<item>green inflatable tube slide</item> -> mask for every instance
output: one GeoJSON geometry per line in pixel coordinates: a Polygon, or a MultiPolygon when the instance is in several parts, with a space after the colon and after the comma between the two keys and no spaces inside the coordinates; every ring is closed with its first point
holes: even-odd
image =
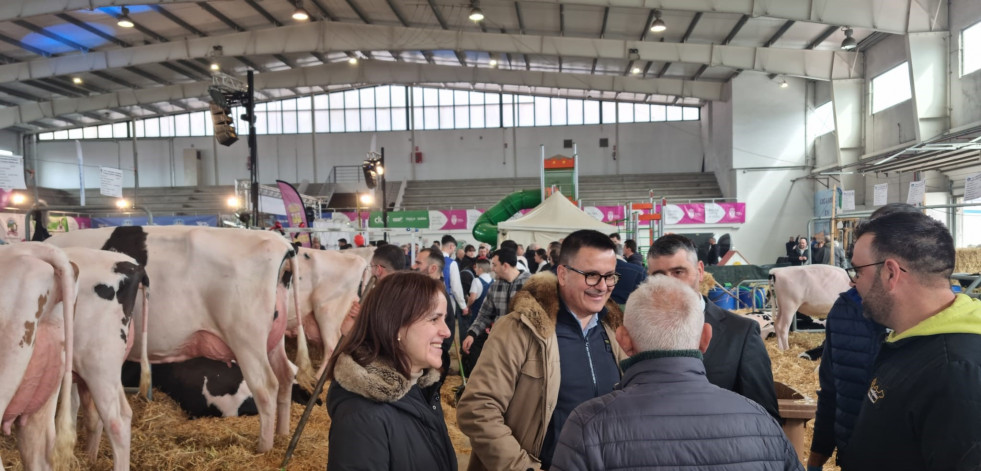
{"type": "Polygon", "coordinates": [[[476,240],[496,246],[498,233],[497,224],[508,219],[521,210],[535,207],[541,204],[541,189],[530,189],[512,193],[484,212],[476,222],[472,233],[476,240]]]}

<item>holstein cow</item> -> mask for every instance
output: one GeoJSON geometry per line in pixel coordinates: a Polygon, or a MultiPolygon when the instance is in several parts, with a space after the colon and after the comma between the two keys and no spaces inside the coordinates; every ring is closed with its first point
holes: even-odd
{"type": "Polygon", "coordinates": [[[75,439],[74,422],[71,415],[71,366],[73,351],[73,323],[76,292],[75,283],[76,269],[60,249],[40,243],[28,242],[0,247],[0,266],[4,267],[0,280],[0,396],[3,432],[9,436],[13,423],[17,424],[17,443],[25,469],[67,469],[72,458],[75,439]],[[57,426],[55,419],[56,407],[58,411],[57,426]]]}
{"type": "MultiPolygon", "coordinates": [[[[200,357],[227,362],[235,360],[254,395],[260,418],[259,452],[269,451],[273,444],[274,432],[285,435],[289,433],[290,398],[293,375],[286,354],[283,339],[286,326],[286,298],[292,273],[297,273],[293,249],[286,239],[272,232],[187,226],[149,226],[88,229],[55,235],[47,241],[58,246],[80,246],[120,252],[135,258],[154,282],[154,301],[149,309],[147,349],[152,363],[175,362],[200,357]]],[[[313,375],[304,335],[299,335],[297,364],[307,383],[312,382],[313,375]]],[[[128,359],[136,360],[132,351],[128,359]]]]}
{"type": "Polygon", "coordinates": [[[774,268],[770,270],[769,275],[772,284],[777,311],[775,326],[779,348],[784,351],[789,347],[788,338],[791,322],[798,311],[806,315],[816,317],[825,317],[831,309],[839,294],[849,289],[850,281],[844,269],[830,265],[819,264],[774,268]]]}
{"type": "MultiPolygon", "coordinates": [[[[369,261],[374,248],[370,252],[365,249],[354,249],[342,251],[300,248],[297,259],[300,270],[299,279],[294,287],[299,293],[300,299],[299,304],[303,317],[303,330],[311,342],[318,342],[322,345],[324,354],[317,376],[322,373],[326,366],[327,360],[339,341],[341,323],[354,301],[358,300],[359,286],[364,286],[371,274],[367,268],[368,262],[363,256],[367,252],[369,261]],[[357,250],[362,253],[351,253],[357,250]]],[[[291,309],[288,326],[288,332],[294,334],[297,327],[295,311],[291,309]]]]}
{"type": "MultiPolygon", "coordinates": [[[[245,382],[240,368],[235,362],[229,363],[203,358],[195,358],[187,361],[154,365],[152,373],[153,386],[174,400],[191,419],[203,417],[232,417],[254,415],[258,413],[251,391],[245,382]]],[[[139,383],[140,367],[136,362],[125,362],[123,369],[123,386],[135,385],[139,383]]],[[[310,394],[294,383],[292,401],[306,405],[310,398],[310,394]]],[[[291,369],[297,368],[291,364],[291,369]]]]}
{"type": "MultiPolygon", "coordinates": [[[[77,378],[79,396],[85,411],[85,424],[88,431],[87,453],[92,464],[96,461],[104,423],[112,447],[115,471],[129,469],[131,427],[132,411],[125,395],[119,372],[134,343],[135,323],[132,318],[140,288],[149,284],[143,268],[138,265],[135,259],[120,253],[77,247],[65,247],[64,252],[79,269],[77,298],[75,312],[73,370],[77,378]]],[[[140,386],[144,393],[149,384],[149,368],[146,348],[147,304],[145,295],[142,299],[141,359],[143,374],[140,386]]]]}

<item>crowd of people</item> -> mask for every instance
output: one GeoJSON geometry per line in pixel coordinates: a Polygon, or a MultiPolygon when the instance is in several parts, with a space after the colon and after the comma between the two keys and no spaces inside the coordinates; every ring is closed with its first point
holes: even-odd
{"type": "MultiPolygon", "coordinates": [[[[449,346],[458,327],[465,385],[457,405],[457,423],[472,445],[468,470],[730,469],[803,470],[796,451],[783,434],[770,363],[757,322],[721,309],[699,294],[705,264],[691,239],[668,234],[653,242],[644,260],[634,241],[582,229],[547,247],[524,247],[506,240],[498,248],[466,246],[461,249],[451,235],[420,251],[406,272],[402,247],[379,246],[371,263],[374,282],[341,326],[343,338],[329,361],[328,410],[332,419],[327,469],[386,469],[455,470],[458,466],[439,400],[439,387],[449,370],[449,346]]],[[[954,257],[952,237],[944,226],[919,212],[890,207],[857,228],[849,272],[854,288],[842,295],[829,317],[827,354],[820,367],[821,392],[807,471],[819,470],[835,449],[842,469],[977,469],[981,464],[981,408],[976,399],[981,383],[981,302],[951,292],[948,282],[954,257]]],[[[817,258],[804,238],[787,242],[799,257],[817,258]]]]}

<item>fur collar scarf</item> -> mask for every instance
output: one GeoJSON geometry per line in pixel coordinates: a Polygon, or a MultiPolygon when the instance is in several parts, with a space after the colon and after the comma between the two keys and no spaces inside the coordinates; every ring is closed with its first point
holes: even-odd
{"type": "MultiPolygon", "coordinates": [[[[516,312],[542,339],[547,338],[554,334],[557,316],[560,308],[559,291],[558,281],[556,275],[550,272],[534,274],[524,284],[522,290],[512,296],[510,310],[516,312]]],[[[600,321],[613,330],[622,325],[623,314],[616,302],[609,298],[605,306],[607,312],[600,321]]]]}
{"type": "MultiPolygon", "coordinates": [[[[380,402],[396,402],[406,395],[413,385],[412,381],[401,374],[393,367],[381,361],[377,361],[366,366],[362,366],[355,362],[352,357],[346,354],[341,354],[337,360],[334,370],[334,379],[346,390],[372,400],[380,402]]],[[[424,388],[439,381],[439,373],[437,369],[431,368],[424,371],[422,376],[418,380],[419,386],[424,388]]]]}

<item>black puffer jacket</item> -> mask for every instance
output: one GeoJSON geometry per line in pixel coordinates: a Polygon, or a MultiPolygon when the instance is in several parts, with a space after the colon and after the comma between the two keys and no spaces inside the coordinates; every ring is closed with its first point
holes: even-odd
{"type": "Polygon", "coordinates": [[[362,367],[349,356],[345,355],[338,359],[334,372],[335,379],[328,390],[328,412],[332,421],[329,434],[328,470],[384,470],[457,471],[456,455],[448,435],[439,399],[439,373],[435,369],[427,370],[415,385],[391,367],[377,363],[362,367]]]}
{"type": "Polygon", "coordinates": [[[577,407],[564,425],[552,463],[551,471],[575,471],[615,469],[752,471],[803,471],[796,453],[776,421],[758,404],[733,392],[724,390],[709,383],[699,353],[693,350],[643,352],[622,362],[625,374],[617,390],[586,402],[577,407]]]}

